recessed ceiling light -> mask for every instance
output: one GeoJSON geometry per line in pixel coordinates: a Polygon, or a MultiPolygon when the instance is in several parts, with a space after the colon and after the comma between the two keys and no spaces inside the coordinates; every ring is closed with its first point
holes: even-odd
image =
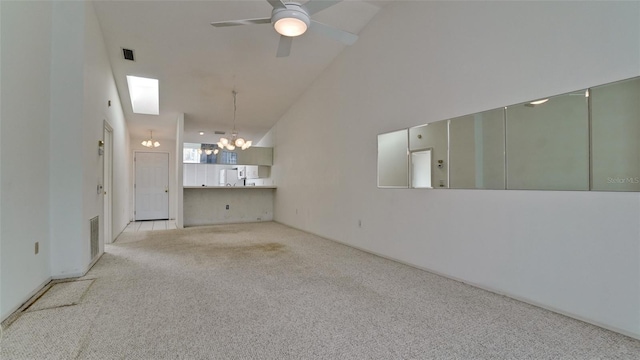
{"type": "Polygon", "coordinates": [[[133,112],[137,114],[159,115],[159,81],[156,79],[133,76],[127,75],[127,80],[133,112]]]}
{"type": "Polygon", "coordinates": [[[201,136],[205,134],[204,131],[200,131],[199,134],[200,136],[201,134],[201,136]]]}

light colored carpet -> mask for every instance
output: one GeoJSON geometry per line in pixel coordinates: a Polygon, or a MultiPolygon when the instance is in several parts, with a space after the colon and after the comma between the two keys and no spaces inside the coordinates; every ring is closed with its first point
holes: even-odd
{"type": "Polygon", "coordinates": [[[116,243],[107,247],[107,252],[87,275],[96,279],[78,305],[24,313],[4,331],[0,353],[2,359],[393,359],[639,359],[640,341],[504,297],[369,254],[275,223],[258,223],[151,232],[124,233],[116,243]]]}
{"type": "Polygon", "coordinates": [[[56,283],[30,306],[25,311],[29,312],[59,307],[77,305],[80,301],[93,282],[93,280],[80,280],[78,281],[72,281],[56,283]]]}

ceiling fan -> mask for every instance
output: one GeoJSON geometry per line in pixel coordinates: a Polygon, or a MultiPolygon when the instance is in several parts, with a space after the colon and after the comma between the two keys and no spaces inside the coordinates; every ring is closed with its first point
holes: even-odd
{"type": "Polygon", "coordinates": [[[287,57],[290,53],[292,42],[294,37],[301,35],[308,29],[329,37],[348,45],[353,44],[358,38],[358,36],[349,32],[338,29],[311,19],[312,15],[338,3],[343,0],[312,0],[302,4],[295,2],[285,2],[281,0],[267,0],[273,7],[271,17],[267,18],[250,19],[230,21],[216,22],[210,23],[215,27],[225,27],[242,25],[261,24],[272,24],[275,30],[281,35],[277,52],[277,57],[287,57]]]}

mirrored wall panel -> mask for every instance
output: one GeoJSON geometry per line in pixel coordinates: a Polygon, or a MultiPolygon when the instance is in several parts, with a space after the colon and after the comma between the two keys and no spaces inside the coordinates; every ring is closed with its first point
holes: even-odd
{"type": "Polygon", "coordinates": [[[220,152],[216,144],[190,143],[183,143],[183,163],[194,163],[213,164],[217,163],[218,159],[218,155],[220,152]]]}
{"type": "Polygon", "coordinates": [[[589,136],[587,91],[576,92],[507,107],[506,114],[507,189],[543,190],[589,190],[589,136]]]}
{"type": "Polygon", "coordinates": [[[409,128],[409,148],[411,155],[411,168],[410,166],[411,179],[417,181],[411,183],[411,187],[444,188],[449,187],[448,178],[448,121],[444,120],[420,126],[409,128]],[[427,170],[430,180],[428,187],[426,181],[427,175],[427,170]]]}
{"type": "Polygon", "coordinates": [[[428,188],[542,190],[583,191],[640,191],[640,76],[583,90],[418,126],[378,136],[378,187],[428,188]]]}
{"type": "Polygon", "coordinates": [[[183,143],[183,163],[217,164],[238,165],[260,165],[269,166],[273,165],[273,148],[269,147],[253,147],[243,150],[236,148],[236,150],[230,151],[226,149],[220,149],[216,144],[196,143],[183,143]]]}
{"type": "Polygon", "coordinates": [[[378,187],[391,188],[407,188],[409,184],[408,171],[408,129],[378,135],[378,187]]]}
{"type": "Polygon", "coordinates": [[[500,108],[483,112],[451,119],[449,125],[449,153],[450,159],[449,180],[451,188],[472,189],[505,189],[505,148],[504,109],[500,108]]]}
{"type": "Polygon", "coordinates": [[[410,152],[410,163],[411,181],[410,183],[412,188],[433,188],[432,179],[432,169],[433,165],[432,160],[432,149],[427,149],[423,150],[410,152]]]}
{"type": "Polygon", "coordinates": [[[640,78],[624,81],[592,88],[590,93],[591,99],[592,145],[592,189],[607,191],[640,191],[640,78]]]}

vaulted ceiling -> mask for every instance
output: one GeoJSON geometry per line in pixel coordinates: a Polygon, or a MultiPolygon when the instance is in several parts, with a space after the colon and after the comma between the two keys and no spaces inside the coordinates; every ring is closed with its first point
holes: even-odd
{"type": "MultiPolygon", "coordinates": [[[[135,138],[143,138],[153,129],[155,138],[175,139],[175,121],[179,113],[185,113],[185,142],[215,142],[220,136],[212,134],[216,130],[230,132],[233,126],[233,90],[238,91],[236,127],[241,136],[259,140],[347,45],[310,31],[295,39],[289,57],[276,58],[279,36],[270,24],[214,28],[210,22],[270,17],[272,6],[264,0],[192,1],[101,1],[93,2],[102,29],[116,82],[131,135],[135,138]],[[139,115],[132,112],[126,80],[126,74],[159,79],[160,89],[160,115],[139,115]],[[135,61],[124,60],[121,48],[134,49],[135,61]],[[199,136],[198,131],[205,131],[205,136],[199,136]]],[[[387,2],[346,0],[313,15],[314,20],[354,33],[358,34],[387,2]]]]}

